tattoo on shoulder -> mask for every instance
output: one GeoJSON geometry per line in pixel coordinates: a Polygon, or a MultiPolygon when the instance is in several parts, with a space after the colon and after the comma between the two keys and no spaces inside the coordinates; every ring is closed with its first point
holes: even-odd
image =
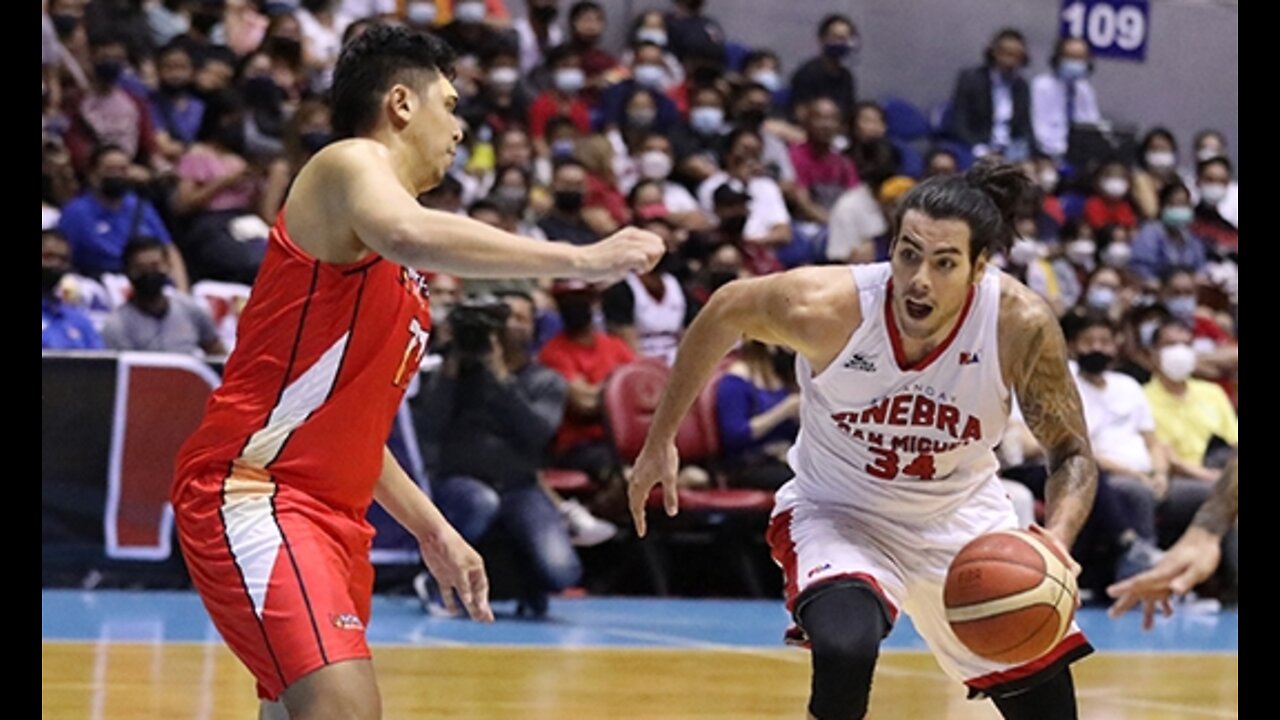
{"type": "Polygon", "coordinates": [[[1215,485],[1211,495],[1198,512],[1192,524],[1220,537],[1226,534],[1238,516],[1238,454],[1231,461],[1215,485]]]}

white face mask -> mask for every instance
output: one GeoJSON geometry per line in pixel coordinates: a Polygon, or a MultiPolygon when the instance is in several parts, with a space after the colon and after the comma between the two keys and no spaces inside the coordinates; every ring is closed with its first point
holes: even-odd
{"type": "Polygon", "coordinates": [[[519,70],[509,67],[498,67],[492,69],[488,75],[488,80],[489,84],[499,88],[508,89],[514,87],[519,79],[519,70]]]}
{"type": "Polygon", "coordinates": [[[1056,189],[1059,181],[1059,174],[1054,168],[1047,168],[1040,171],[1038,175],[1038,179],[1040,187],[1044,192],[1051,193],[1056,189]]]}
{"type": "Polygon", "coordinates": [[[1068,260],[1074,264],[1091,269],[1095,260],[1096,244],[1093,240],[1085,238],[1080,238],[1068,242],[1065,247],[1065,253],[1068,260]]]}
{"type": "Polygon", "coordinates": [[[406,7],[406,19],[409,24],[416,27],[425,27],[434,24],[438,13],[437,7],[434,2],[411,2],[406,7]]]}
{"type": "Polygon", "coordinates": [[[709,135],[719,131],[724,121],[723,111],[720,107],[703,106],[692,108],[690,112],[690,124],[694,130],[704,135],[709,135]]]}
{"type": "Polygon", "coordinates": [[[673,166],[673,161],[667,153],[657,150],[651,150],[643,153],[639,159],[639,167],[641,175],[647,179],[656,180],[664,180],[669,176],[673,166]]]}
{"type": "Polygon", "coordinates": [[[1196,361],[1195,351],[1188,344],[1177,344],[1164,347],[1159,352],[1159,364],[1162,374],[1174,382],[1181,382],[1190,377],[1194,370],[1196,361]]]}
{"type": "Polygon", "coordinates": [[[777,72],[773,70],[766,69],[757,71],[749,76],[752,81],[763,86],[771,92],[776,92],[781,85],[780,78],[777,72]]]}
{"type": "Polygon", "coordinates": [[[1126,242],[1111,242],[1103,252],[1103,262],[1108,266],[1114,268],[1124,268],[1128,266],[1131,256],[1131,248],[1126,242]]]}
{"type": "Polygon", "coordinates": [[[486,15],[485,3],[472,0],[465,0],[456,4],[454,11],[454,15],[457,20],[464,23],[480,23],[485,19],[486,15]]]}
{"type": "Polygon", "coordinates": [[[661,89],[665,86],[666,78],[666,69],[661,66],[649,64],[636,65],[633,71],[633,77],[638,84],[644,87],[654,89],[661,89]]]}
{"type": "Polygon", "coordinates": [[[650,42],[663,47],[666,47],[668,40],[667,34],[664,30],[655,28],[641,28],[636,33],[636,41],[650,42]]]}
{"type": "Polygon", "coordinates": [[[1115,199],[1119,199],[1125,196],[1129,189],[1129,182],[1126,178],[1118,177],[1107,177],[1102,180],[1100,184],[1103,193],[1110,198],[1115,199]]]}
{"type": "Polygon", "coordinates": [[[1206,183],[1199,186],[1200,195],[1205,202],[1210,205],[1217,205],[1226,197],[1228,190],[1228,185],[1221,183],[1214,182],[1212,183],[1206,183]]]}
{"type": "Polygon", "coordinates": [[[1223,153],[1218,148],[1211,146],[1208,146],[1198,149],[1196,153],[1197,160],[1201,162],[1223,156],[1223,153]]]}
{"type": "Polygon", "coordinates": [[[1146,165],[1155,170],[1166,171],[1174,168],[1176,161],[1176,155],[1171,151],[1162,151],[1154,150],[1145,154],[1146,165]]]}
{"type": "Polygon", "coordinates": [[[1013,243],[1009,253],[1009,258],[1013,264],[1024,267],[1034,262],[1042,256],[1042,252],[1041,243],[1036,240],[1025,238],[1020,238],[1013,243]]]}
{"type": "Polygon", "coordinates": [[[585,84],[585,76],[583,71],[579,68],[562,68],[556,70],[554,74],[554,82],[557,89],[564,93],[573,94],[579,92],[585,84]]]}

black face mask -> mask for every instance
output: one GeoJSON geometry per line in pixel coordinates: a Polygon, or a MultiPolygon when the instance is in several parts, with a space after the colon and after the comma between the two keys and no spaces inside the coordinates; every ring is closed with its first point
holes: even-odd
{"type": "Polygon", "coordinates": [[[56,32],[60,37],[65,37],[71,34],[80,23],[80,18],[74,15],[66,14],[54,14],[50,16],[56,32]]]}
{"type": "Polygon", "coordinates": [[[541,24],[548,25],[554,21],[558,14],[558,8],[553,5],[545,5],[532,8],[532,16],[541,24]]]}
{"type": "Polygon", "coordinates": [[[743,127],[750,128],[757,128],[762,125],[766,117],[766,111],[761,108],[747,108],[740,112],[738,116],[738,124],[743,127]]]}
{"type": "Polygon", "coordinates": [[[99,192],[106,198],[110,200],[120,200],[130,191],[131,185],[130,181],[124,177],[113,176],[102,178],[99,184],[99,192]]]}
{"type": "Polygon", "coordinates": [[[1081,370],[1087,374],[1094,375],[1100,374],[1108,368],[1114,358],[1110,354],[1099,351],[1095,351],[1078,356],[1078,363],[1081,370]]]}
{"type": "Polygon", "coordinates": [[[235,122],[228,125],[224,125],[219,128],[216,137],[218,143],[228,150],[237,154],[243,154],[245,147],[245,128],[242,122],[235,122]]]}
{"type": "Polygon", "coordinates": [[[673,253],[667,252],[660,260],[655,267],[653,272],[661,274],[669,274],[674,276],[678,276],[685,272],[686,266],[681,258],[673,253]]]}
{"type": "Polygon", "coordinates": [[[556,209],[565,214],[574,214],[580,212],[584,203],[584,197],[582,192],[574,190],[559,190],[554,193],[554,201],[556,209]]]}
{"type": "Polygon", "coordinates": [[[719,226],[720,230],[726,235],[739,238],[742,234],[748,217],[745,214],[740,216],[734,216],[720,219],[719,226]]]}
{"type": "Polygon", "coordinates": [[[162,295],[169,280],[167,273],[159,271],[150,271],[129,277],[135,297],[142,300],[152,300],[162,295]]]}
{"type": "Polygon", "coordinates": [[[284,99],[284,93],[270,77],[258,76],[245,79],[243,91],[246,103],[255,108],[277,108],[284,99]]]}
{"type": "Polygon", "coordinates": [[[712,291],[716,290],[732,281],[737,279],[739,275],[738,271],[732,270],[710,270],[707,275],[708,285],[712,291]]]}
{"type": "Polygon", "coordinates": [[[578,299],[562,299],[559,304],[559,310],[564,328],[571,333],[577,333],[585,329],[593,322],[593,311],[590,302],[578,299]]]}
{"type": "Polygon", "coordinates": [[[162,96],[168,99],[172,99],[188,93],[192,87],[192,83],[171,83],[161,82],[159,86],[159,91],[162,96]]]}
{"type": "Polygon", "coordinates": [[[113,85],[119,80],[124,68],[123,64],[117,61],[101,61],[93,63],[94,78],[103,85],[113,85]]]}
{"type": "Polygon", "coordinates": [[[314,131],[303,133],[300,138],[300,142],[302,146],[307,153],[313,154],[319,151],[329,143],[331,139],[331,134],[325,131],[314,131]]]}
{"type": "Polygon", "coordinates": [[[191,19],[191,27],[204,35],[208,35],[222,20],[222,14],[220,11],[200,10],[192,12],[191,19]]]}
{"type": "Polygon", "coordinates": [[[42,295],[51,295],[58,286],[65,274],[65,269],[58,267],[52,267],[42,266],[42,295]]]}
{"type": "Polygon", "coordinates": [[[267,39],[269,54],[273,57],[277,57],[291,64],[296,64],[302,61],[302,43],[296,39],[278,36],[267,39]]]}

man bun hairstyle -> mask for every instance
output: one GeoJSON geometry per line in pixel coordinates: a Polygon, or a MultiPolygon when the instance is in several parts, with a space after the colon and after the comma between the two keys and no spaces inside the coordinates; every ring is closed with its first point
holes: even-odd
{"type": "Polygon", "coordinates": [[[452,78],[455,53],[449,45],[434,35],[402,26],[380,23],[372,26],[345,46],[338,60],[331,89],[332,127],[336,138],[350,138],[370,132],[376,124],[384,95],[396,83],[409,84],[430,78],[413,75],[438,73],[452,78]]]}
{"type": "Polygon", "coordinates": [[[984,249],[989,255],[1009,248],[1014,238],[1014,219],[1018,210],[1034,197],[1035,187],[1023,171],[1014,165],[992,161],[979,161],[963,174],[935,176],[916,185],[901,199],[894,218],[895,238],[902,226],[902,221],[907,211],[916,210],[934,219],[955,219],[965,221],[970,230],[970,260],[975,261],[984,249]]]}

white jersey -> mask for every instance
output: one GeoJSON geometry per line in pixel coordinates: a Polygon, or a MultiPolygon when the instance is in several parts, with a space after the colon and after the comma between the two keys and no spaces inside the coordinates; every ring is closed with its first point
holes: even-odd
{"type": "Polygon", "coordinates": [[[671,274],[663,273],[661,277],[664,289],[662,300],[654,298],[635,274],[629,274],[625,280],[634,297],[634,324],[638,337],[639,351],[642,356],[662,359],[668,366],[673,365],[683,330],[687,307],[685,296],[678,280],[671,274]]]}
{"type": "Polygon", "coordinates": [[[777,513],[799,502],[831,504],[901,522],[919,522],[956,511],[995,478],[999,466],[993,450],[1002,437],[1008,416],[1009,390],[1004,384],[998,351],[998,325],[1001,273],[992,266],[970,293],[955,330],[927,356],[909,367],[903,358],[896,325],[891,315],[891,270],[888,263],[851,267],[858,292],[863,320],[837,358],[816,377],[804,357],[797,359],[797,376],[801,391],[801,432],[787,459],[797,476],[778,491],[777,513]]]}

